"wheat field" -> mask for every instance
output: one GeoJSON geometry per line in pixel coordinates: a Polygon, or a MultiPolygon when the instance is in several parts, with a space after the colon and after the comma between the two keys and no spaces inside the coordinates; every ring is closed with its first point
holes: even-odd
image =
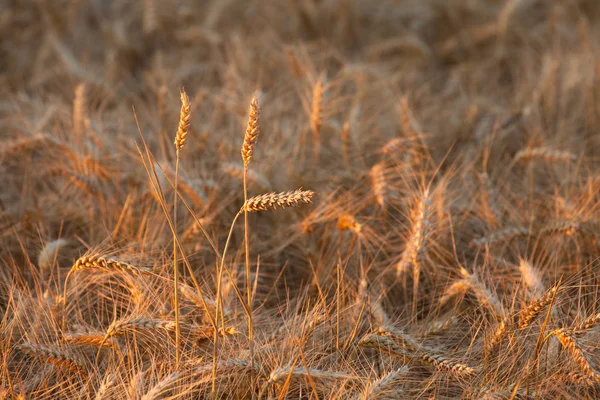
{"type": "Polygon", "coordinates": [[[600,396],[600,216],[600,3],[596,0],[127,0],[4,0],[0,8],[0,399],[487,399],[593,399],[600,396]]]}

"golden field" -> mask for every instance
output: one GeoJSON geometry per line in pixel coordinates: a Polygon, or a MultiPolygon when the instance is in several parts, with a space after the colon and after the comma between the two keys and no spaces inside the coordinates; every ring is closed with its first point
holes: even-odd
{"type": "Polygon", "coordinates": [[[596,0],[231,0],[196,1],[122,0],[6,0],[0,4],[0,399],[595,399],[600,393],[600,217],[600,3],[596,0]]]}

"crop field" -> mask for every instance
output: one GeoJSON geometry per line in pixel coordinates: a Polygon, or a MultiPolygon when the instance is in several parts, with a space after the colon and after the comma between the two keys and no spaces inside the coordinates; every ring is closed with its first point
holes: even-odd
{"type": "Polygon", "coordinates": [[[274,399],[482,399],[597,399],[600,387],[600,0],[1,0],[0,5],[0,399],[274,399]]]}

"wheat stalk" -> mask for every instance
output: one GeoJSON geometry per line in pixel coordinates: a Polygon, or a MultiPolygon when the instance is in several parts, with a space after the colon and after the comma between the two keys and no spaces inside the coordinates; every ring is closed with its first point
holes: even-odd
{"type": "Polygon", "coordinates": [[[175,316],[175,336],[176,358],[176,366],[179,366],[180,348],[180,334],[179,297],[178,283],[179,285],[177,258],[177,227],[178,223],[177,212],[177,200],[179,173],[180,153],[186,143],[191,119],[190,102],[188,97],[183,87],[180,90],[180,96],[181,104],[180,117],[174,143],[176,147],[176,161],[173,205],[173,279],[174,285],[173,292],[173,296],[175,316]]]}
{"type": "MultiPolygon", "coordinates": [[[[251,99],[248,115],[248,121],[241,152],[243,163],[243,191],[244,205],[248,200],[248,192],[247,187],[249,171],[248,168],[249,164],[252,159],[257,140],[260,133],[260,109],[257,92],[251,99]]],[[[252,370],[254,366],[254,348],[253,329],[252,300],[249,237],[249,229],[248,210],[243,208],[244,220],[244,238],[245,260],[245,272],[247,303],[248,335],[251,364],[252,370]]],[[[215,331],[215,344],[218,339],[215,331]]],[[[214,390],[214,379],[213,381],[213,392],[214,390]]],[[[251,379],[253,382],[253,375],[251,379]]]]}

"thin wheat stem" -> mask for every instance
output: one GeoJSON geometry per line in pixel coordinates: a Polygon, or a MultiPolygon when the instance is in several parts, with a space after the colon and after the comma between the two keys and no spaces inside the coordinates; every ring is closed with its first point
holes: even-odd
{"type": "Polygon", "coordinates": [[[179,298],[178,279],[177,256],[177,242],[176,238],[177,226],[177,198],[178,176],[180,157],[180,152],[178,148],[176,156],[175,185],[173,219],[174,230],[173,235],[173,269],[174,289],[173,298],[174,302],[175,320],[176,329],[175,330],[176,363],[176,369],[179,365],[180,339],[179,309],[179,298]]]}
{"type": "MultiPolygon", "coordinates": [[[[248,335],[250,356],[251,370],[252,372],[254,365],[253,329],[252,306],[252,291],[251,284],[250,265],[249,242],[249,232],[248,211],[244,208],[244,232],[245,254],[245,262],[246,284],[248,312],[248,335]]],[[[247,200],[247,180],[248,164],[244,164],[243,178],[244,205],[247,200]]],[[[253,375],[251,371],[251,385],[253,382],[253,375]]]]}
{"type": "Polygon", "coordinates": [[[191,116],[189,99],[185,91],[182,86],[180,92],[181,104],[180,117],[175,139],[176,154],[175,185],[173,199],[173,272],[174,288],[173,297],[175,316],[175,336],[176,358],[176,369],[179,365],[180,349],[180,332],[179,309],[179,301],[177,255],[177,225],[178,220],[177,215],[177,201],[178,179],[180,156],[180,152],[185,146],[189,130],[191,116]]]}
{"type": "MultiPolygon", "coordinates": [[[[235,224],[242,212],[241,209],[233,219],[230,229],[221,258],[220,264],[218,264],[217,277],[216,299],[215,316],[215,323],[218,325],[221,303],[221,295],[222,273],[224,268],[225,258],[235,224]]],[[[216,394],[216,381],[218,349],[218,341],[219,337],[218,333],[218,329],[215,329],[213,336],[214,343],[213,350],[213,359],[212,382],[211,392],[216,394]]],[[[225,329],[224,324],[222,329],[225,329]]]]}

